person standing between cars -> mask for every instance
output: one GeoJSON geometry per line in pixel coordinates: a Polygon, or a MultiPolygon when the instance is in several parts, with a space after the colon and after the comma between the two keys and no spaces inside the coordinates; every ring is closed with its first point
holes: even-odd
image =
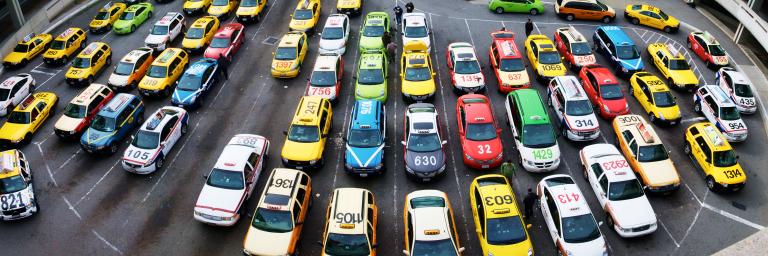
{"type": "Polygon", "coordinates": [[[525,29],[526,37],[528,37],[530,35],[534,28],[534,26],[530,18],[528,18],[527,22],[525,24],[525,29]]]}
{"type": "Polygon", "coordinates": [[[228,64],[229,64],[227,59],[224,55],[220,53],[219,57],[217,61],[217,65],[221,68],[223,76],[226,79],[224,80],[228,80],[228,68],[227,70],[228,64]]]}
{"type": "Polygon", "coordinates": [[[395,14],[397,25],[398,23],[398,28],[402,27],[401,26],[403,10],[402,9],[399,5],[396,5],[393,10],[395,14]]]}
{"type": "Polygon", "coordinates": [[[387,46],[391,41],[391,37],[389,33],[390,32],[385,31],[382,37],[382,41],[384,46],[387,46]]]}
{"type": "Polygon", "coordinates": [[[391,41],[386,45],[388,61],[391,63],[394,59],[397,47],[396,43],[391,41]]]}
{"type": "Polygon", "coordinates": [[[524,218],[528,218],[533,216],[533,211],[535,203],[537,199],[536,195],[533,193],[531,188],[528,188],[528,192],[525,197],[524,200],[524,218]]]}
{"type": "Polygon", "coordinates": [[[408,13],[412,13],[414,9],[414,5],[413,3],[409,1],[405,6],[406,8],[406,12],[408,13]]]}

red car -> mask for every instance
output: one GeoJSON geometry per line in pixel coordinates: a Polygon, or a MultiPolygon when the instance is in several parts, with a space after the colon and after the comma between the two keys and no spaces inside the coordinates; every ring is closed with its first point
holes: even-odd
{"type": "Polygon", "coordinates": [[[555,33],[555,41],[556,47],[559,52],[565,59],[571,69],[576,70],[584,66],[595,64],[596,60],[588,40],[579,32],[574,27],[565,27],[563,28],[558,28],[555,33]]]}
{"type": "Polygon", "coordinates": [[[220,55],[224,55],[227,59],[231,61],[232,57],[239,49],[244,42],[245,33],[243,24],[233,22],[225,25],[219,28],[207,49],[205,50],[204,57],[209,58],[218,59],[220,55]]]}
{"type": "Polygon", "coordinates": [[[526,68],[528,66],[523,62],[522,53],[515,44],[514,33],[510,31],[503,30],[490,33],[493,40],[489,49],[489,53],[490,65],[493,70],[497,80],[500,92],[506,94],[516,89],[529,88],[531,84],[526,68]]]}
{"type": "Polygon", "coordinates": [[[630,110],[623,91],[620,86],[617,78],[612,73],[610,69],[600,65],[590,65],[582,68],[579,74],[583,88],[593,105],[599,108],[598,114],[605,119],[611,119],[619,115],[628,114],[630,110]]]}
{"type": "Polygon", "coordinates": [[[503,148],[500,136],[502,131],[497,125],[495,121],[489,99],[485,96],[478,94],[467,94],[458,98],[456,107],[457,119],[459,130],[459,135],[462,147],[464,164],[469,167],[475,169],[491,169],[499,166],[503,161],[503,148]]]}
{"type": "Polygon", "coordinates": [[[340,94],[341,85],[344,67],[343,58],[338,53],[334,53],[322,53],[316,58],[312,73],[308,80],[307,87],[305,91],[305,96],[319,96],[328,99],[334,103],[340,94]]]}
{"type": "Polygon", "coordinates": [[[690,49],[707,64],[707,67],[717,69],[721,67],[729,65],[729,60],[726,52],[715,38],[709,32],[700,32],[691,32],[687,39],[687,44],[690,49]]]}

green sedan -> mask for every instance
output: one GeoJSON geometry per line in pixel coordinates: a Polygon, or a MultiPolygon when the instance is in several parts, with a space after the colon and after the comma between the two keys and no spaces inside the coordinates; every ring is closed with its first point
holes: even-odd
{"type": "Polygon", "coordinates": [[[390,31],[390,21],[388,13],[384,12],[369,12],[366,16],[361,32],[359,43],[360,52],[364,52],[366,50],[375,50],[384,49],[384,46],[382,38],[385,32],[393,36],[390,31]]]}
{"type": "Polygon", "coordinates": [[[113,31],[118,34],[126,34],[134,32],[136,28],[152,17],[152,15],[154,8],[152,4],[148,3],[139,3],[130,6],[125,10],[119,18],[113,25],[113,31]]]}
{"type": "Polygon", "coordinates": [[[536,15],[544,12],[544,5],[541,0],[489,0],[489,9],[499,14],[507,12],[525,13],[529,13],[532,15],[536,15]]]}
{"type": "Polygon", "coordinates": [[[355,96],[356,100],[377,100],[385,104],[387,97],[388,60],[386,55],[383,50],[367,50],[361,54],[357,71],[355,91],[355,96]]]}

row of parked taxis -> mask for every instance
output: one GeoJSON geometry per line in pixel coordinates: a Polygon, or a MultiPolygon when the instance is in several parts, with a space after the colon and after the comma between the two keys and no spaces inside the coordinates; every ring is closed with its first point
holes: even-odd
{"type": "MultiPolygon", "coordinates": [[[[748,133],[739,113],[755,113],[756,107],[748,79],[728,65],[726,53],[709,32],[691,32],[687,46],[710,67],[718,69],[715,85],[702,85],[679,50],[672,45],[650,44],[646,50],[662,77],[645,71],[640,51],[620,27],[601,26],[594,31],[592,43],[572,26],[556,29],[553,41],[543,34],[527,36],[522,53],[515,43],[515,34],[504,30],[493,32],[488,54],[494,78],[484,78],[474,45],[462,42],[451,43],[444,53],[454,91],[460,94],[455,109],[464,165],[474,169],[495,169],[504,162],[501,128],[494,116],[490,100],[482,94],[493,79],[505,96],[505,118],[511,130],[522,168],[533,173],[556,170],[561,162],[557,134],[574,141],[592,141],[601,136],[597,116],[612,121],[616,145],[593,143],[578,152],[584,174],[607,216],[606,221],[621,237],[641,236],[656,231],[656,217],[644,192],[666,193],[679,189],[680,177],[653,125],[679,125],[681,112],[669,88],[694,90],[694,109],[709,120],[686,128],[684,149],[702,171],[711,190],[736,191],[743,187],[747,178],[730,143],[745,140],[748,133]],[[637,99],[650,121],[631,113],[618,79],[629,79],[629,94],[637,99]],[[545,98],[531,85],[534,79],[548,86],[545,98]],[[595,53],[607,55],[610,65],[598,65],[595,53]],[[535,77],[528,77],[526,56],[535,77]],[[549,116],[545,101],[556,115],[549,116]]],[[[185,1],[183,12],[188,15],[206,14],[188,25],[183,14],[169,11],[153,24],[143,46],[123,56],[112,71],[107,85],[92,83],[111,63],[111,49],[104,42],[87,43],[85,30],[71,27],[56,37],[47,34],[26,36],[3,62],[7,67],[22,66],[43,52],[45,64],[62,65],[74,60],[66,74],[67,84],[88,86],[69,102],[54,128],[58,137],[78,139],[85,152],[115,154],[121,141],[130,137],[131,144],[121,157],[124,170],[144,175],[159,170],[176,142],[187,132],[190,117],[186,109],[202,107],[205,95],[221,78],[217,58],[231,59],[243,43],[244,25],[234,22],[221,25],[219,19],[234,14],[241,22],[259,21],[267,1],[260,0],[232,1],[185,1]],[[143,97],[171,97],[171,103],[145,118],[142,98],[125,92],[136,88],[143,97]],[[190,55],[203,52],[204,58],[190,64],[190,55]],[[180,36],[182,48],[171,47],[180,36]]],[[[340,0],[319,34],[319,51],[304,96],[300,99],[281,150],[282,167],[271,171],[244,239],[244,253],[251,255],[296,254],[302,226],[313,200],[311,180],[305,170],[323,167],[323,150],[331,130],[332,102],[339,100],[344,65],[343,60],[351,30],[350,14],[361,14],[362,1],[340,0]]],[[[399,71],[403,99],[414,103],[406,107],[402,142],[406,173],[414,180],[429,181],[446,172],[443,136],[436,107],[429,103],[437,89],[431,50],[430,28],[424,13],[407,13],[399,29],[403,45],[399,71]]],[[[388,62],[383,45],[392,25],[387,12],[368,12],[363,19],[358,45],[360,54],[355,73],[355,99],[345,139],[345,171],[363,177],[384,172],[388,62]]],[[[245,204],[254,190],[270,148],[269,139],[259,135],[239,134],[230,139],[209,174],[194,207],[194,219],[211,225],[232,226],[246,213],[245,204]]],[[[533,255],[533,248],[508,178],[491,173],[475,178],[470,187],[470,202],[477,233],[484,255],[533,255]]],[[[581,191],[569,175],[553,175],[543,178],[536,187],[545,221],[558,251],[564,255],[605,255],[609,251],[581,191]]],[[[374,255],[376,251],[377,207],[372,192],[359,188],[338,188],[333,191],[327,210],[322,242],[324,255],[374,255]]],[[[457,255],[462,253],[450,201],[444,192],[420,189],[407,195],[404,206],[404,253],[408,255],[457,255]]],[[[0,130],[0,144],[14,148],[31,141],[33,134],[54,111],[58,98],[51,92],[34,92],[35,81],[29,74],[18,74],[0,84],[0,105],[8,119],[0,130]]],[[[296,78],[309,51],[308,33],[313,33],[320,19],[320,0],[299,0],[286,33],[277,44],[270,72],[276,78],[296,78]]],[[[27,217],[39,210],[31,183],[32,173],[23,152],[15,149],[1,152],[2,220],[27,217]]],[[[90,24],[91,33],[115,32],[130,33],[153,16],[151,3],[114,4],[103,7],[90,24]]],[[[674,33],[680,24],[657,8],[645,5],[628,5],[624,16],[632,21],[674,33]],[[659,18],[672,25],[660,26],[644,16],[659,18]]],[[[605,6],[597,1],[563,1],[556,2],[555,11],[566,19],[593,19],[611,23],[616,13],[604,19],[573,14],[574,2],[605,6]]]]}

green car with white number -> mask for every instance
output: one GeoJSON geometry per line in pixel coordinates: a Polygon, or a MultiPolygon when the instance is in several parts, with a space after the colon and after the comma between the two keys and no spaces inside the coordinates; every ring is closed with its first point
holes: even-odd
{"type": "Polygon", "coordinates": [[[489,9],[499,14],[510,12],[521,13],[529,13],[532,15],[536,15],[544,12],[544,5],[541,0],[489,0],[489,9]]]}
{"type": "Polygon", "coordinates": [[[356,100],[377,100],[385,104],[387,97],[388,62],[388,61],[385,53],[381,50],[367,50],[361,54],[356,74],[355,96],[356,100]]]}
{"type": "Polygon", "coordinates": [[[360,33],[359,46],[360,52],[364,52],[366,50],[375,50],[384,49],[383,38],[385,32],[390,34],[392,36],[390,29],[390,21],[388,13],[384,12],[371,12],[367,14],[360,33]]]}
{"type": "Polygon", "coordinates": [[[510,126],[518,153],[520,154],[519,159],[520,163],[526,171],[533,172],[543,172],[552,171],[558,169],[560,162],[560,152],[554,127],[551,123],[546,109],[537,90],[535,89],[519,89],[511,92],[506,96],[505,105],[508,123],[510,126]]]}
{"type": "Polygon", "coordinates": [[[152,4],[148,3],[139,3],[130,6],[123,12],[117,21],[113,25],[113,31],[118,34],[126,34],[134,32],[139,26],[152,17],[152,15],[154,8],[152,4]]]}

